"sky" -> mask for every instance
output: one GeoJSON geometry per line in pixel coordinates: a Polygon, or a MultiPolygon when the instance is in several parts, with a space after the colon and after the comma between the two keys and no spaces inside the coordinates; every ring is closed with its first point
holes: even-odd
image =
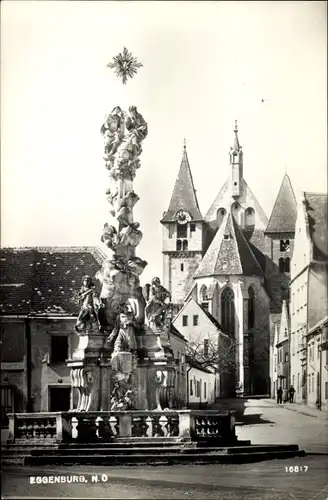
{"type": "Polygon", "coordinates": [[[244,153],[244,177],[269,218],[284,172],[289,174],[297,199],[302,191],[327,192],[327,3],[322,1],[222,2],[176,2],[19,1],[3,0],[1,6],[1,246],[68,246],[99,245],[103,224],[108,221],[110,206],[106,200],[107,172],[103,163],[103,144],[100,129],[105,115],[118,105],[124,108],[135,104],[148,123],[149,133],[143,144],[140,167],[133,186],[140,198],[135,208],[135,220],[140,222],[144,235],[136,254],[149,262],[141,281],[162,273],[162,228],[159,221],[167,208],[181,161],[184,137],[201,211],[204,215],[229,174],[229,148],[233,142],[234,120],[239,122],[239,137],[244,153]],[[125,47],[144,64],[135,78],[124,85],[106,65],[125,47]]]}

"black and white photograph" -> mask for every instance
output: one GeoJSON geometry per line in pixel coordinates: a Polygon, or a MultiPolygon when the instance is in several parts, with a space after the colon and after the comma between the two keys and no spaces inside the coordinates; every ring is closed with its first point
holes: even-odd
{"type": "Polygon", "coordinates": [[[307,500],[328,500],[328,226],[327,203],[327,1],[75,1],[3,0],[1,4],[1,235],[0,264],[1,388],[1,499],[48,499],[307,500]]]}

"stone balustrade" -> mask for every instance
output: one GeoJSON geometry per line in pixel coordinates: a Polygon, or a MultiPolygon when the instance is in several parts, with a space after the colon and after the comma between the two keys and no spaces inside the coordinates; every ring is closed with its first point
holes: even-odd
{"type": "Polygon", "coordinates": [[[235,421],[234,412],[230,411],[202,410],[186,410],[144,411],[138,411],[78,412],[38,413],[9,414],[9,442],[47,443],[94,442],[112,442],[120,439],[135,438],[170,438],[179,441],[217,441],[232,442],[236,439],[235,432],[235,421]]]}

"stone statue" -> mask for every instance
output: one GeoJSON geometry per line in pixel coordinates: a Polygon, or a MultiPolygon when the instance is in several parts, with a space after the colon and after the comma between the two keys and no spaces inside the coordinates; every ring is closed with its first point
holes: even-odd
{"type": "Polygon", "coordinates": [[[170,302],[170,293],[162,286],[158,277],[152,279],[150,290],[150,296],[148,301],[145,307],[145,312],[146,320],[149,326],[153,324],[158,327],[163,327],[166,313],[168,309],[170,302]]]}
{"type": "Polygon", "coordinates": [[[105,147],[104,148],[104,158],[106,166],[109,170],[112,166],[114,157],[119,145],[122,141],[124,130],[124,114],[120,107],[115,107],[110,114],[106,116],[105,121],[101,128],[101,134],[103,135],[105,147]]]}
{"type": "Polygon", "coordinates": [[[122,312],[118,315],[115,327],[113,331],[108,338],[108,342],[109,346],[113,348],[113,352],[112,356],[116,355],[119,352],[136,352],[137,346],[134,329],[137,325],[135,319],[131,306],[128,304],[124,304],[122,312]]]}
{"type": "Polygon", "coordinates": [[[130,224],[122,229],[121,230],[119,234],[119,241],[121,245],[128,246],[136,247],[140,242],[143,236],[142,232],[137,228],[141,225],[137,222],[130,224]]]}
{"type": "Polygon", "coordinates": [[[80,311],[75,325],[75,329],[77,333],[81,333],[87,329],[88,325],[92,326],[92,323],[98,322],[98,313],[97,309],[103,306],[101,302],[98,298],[95,293],[95,287],[93,282],[90,276],[84,276],[82,282],[82,286],[79,293],[79,297],[82,303],[80,311]]]}
{"type": "Polygon", "coordinates": [[[107,223],[105,223],[103,231],[103,235],[101,237],[101,241],[106,244],[106,246],[114,251],[119,241],[119,239],[116,228],[114,226],[110,225],[107,223]]]}

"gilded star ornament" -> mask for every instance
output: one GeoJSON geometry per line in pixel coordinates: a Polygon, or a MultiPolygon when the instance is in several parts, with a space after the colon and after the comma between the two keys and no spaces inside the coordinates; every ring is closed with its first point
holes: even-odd
{"type": "Polygon", "coordinates": [[[113,62],[107,64],[107,68],[108,67],[114,70],[117,76],[122,79],[122,83],[126,85],[128,78],[133,78],[137,72],[139,68],[144,65],[138,61],[136,57],[132,56],[132,54],[124,47],[122,52],[117,55],[118,56],[113,57],[113,62]]]}

